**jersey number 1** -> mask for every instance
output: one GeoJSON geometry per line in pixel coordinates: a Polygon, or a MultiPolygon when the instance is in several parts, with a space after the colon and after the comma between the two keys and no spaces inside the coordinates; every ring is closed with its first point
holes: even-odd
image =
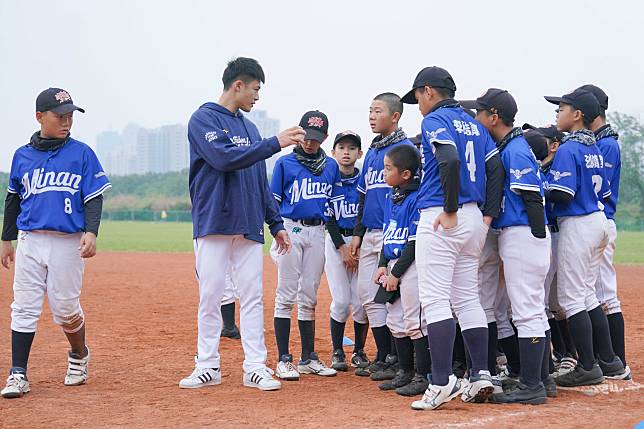
{"type": "Polygon", "coordinates": [[[474,142],[470,140],[466,144],[465,157],[467,165],[467,168],[469,172],[471,182],[476,182],[476,177],[475,175],[476,171],[476,167],[474,149],[474,142]]]}
{"type": "Polygon", "coordinates": [[[64,212],[67,214],[71,214],[72,212],[72,206],[71,201],[69,198],[65,198],[64,201],[64,212]]]}

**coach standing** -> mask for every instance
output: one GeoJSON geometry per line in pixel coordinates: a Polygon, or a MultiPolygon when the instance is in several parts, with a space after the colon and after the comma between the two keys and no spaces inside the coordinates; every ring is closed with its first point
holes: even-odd
{"type": "Polygon", "coordinates": [[[263,70],[256,60],[240,57],[229,62],[223,74],[224,90],[217,103],[209,102],[202,105],[192,116],[188,125],[190,152],[189,186],[192,205],[193,235],[200,294],[198,314],[198,351],[194,372],[179,382],[180,388],[197,388],[221,383],[219,344],[222,322],[220,308],[226,282],[226,272],[231,272],[240,297],[240,326],[245,359],[243,365],[243,385],[264,390],[275,390],[281,387],[280,382],[272,378],[272,371],[265,366],[267,355],[264,339],[262,289],[264,228],[262,223],[266,220],[281,252],[286,252],[291,246],[268,185],[264,160],[286,147],[303,141],[304,131],[299,127],[292,127],[271,138],[262,139],[256,127],[240,111],[249,112],[259,97],[258,92],[265,79],[263,70]]]}

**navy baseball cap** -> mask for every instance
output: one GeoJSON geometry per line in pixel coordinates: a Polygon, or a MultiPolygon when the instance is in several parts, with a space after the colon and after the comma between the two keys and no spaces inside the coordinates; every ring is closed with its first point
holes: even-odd
{"type": "Polygon", "coordinates": [[[65,90],[58,88],[48,88],[39,94],[36,100],[36,112],[43,112],[51,111],[58,114],[65,114],[77,110],[82,113],[86,113],[84,109],[74,105],[70,94],[65,90]]]}
{"type": "Polygon", "coordinates": [[[600,113],[600,104],[596,97],[588,90],[578,88],[571,92],[560,97],[552,96],[543,96],[547,101],[553,104],[558,104],[562,103],[570,105],[577,110],[580,110],[588,120],[593,121],[600,113]]]}
{"type": "Polygon", "coordinates": [[[544,127],[536,127],[528,123],[524,123],[522,127],[523,130],[535,130],[541,133],[547,138],[554,141],[561,141],[566,134],[558,130],[555,125],[550,124],[544,127]]]}
{"type": "Polygon", "coordinates": [[[305,132],[305,140],[314,140],[320,142],[324,141],[328,134],[328,120],[327,115],[317,110],[315,111],[307,111],[302,117],[300,121],[299,126],[303,128],[305,132]]]}
{"type": "Polygon", "coordinates": [[[428,86],[432,87],[445,88],[456,92],[456,85],[451,75],[445,69],[434,66],[423,68],[419,73],[418,73],[413,83],[412,89],[402,97],[401,102],[407,104],[418,104],[414,93],[417,88],[428,86]]]}
{"type": "Polygon", "coordinates": [[[596,86],[591,84],[587,84],[580,87],[577,89],[581,89],[589,91],[596,97],[599,102],[600,106],[603,110],[608,110],[608,97],[606,93],[600,88],[596,86]]]}
{"type": "Polygon", "coordinates": [[[347,130],[337,134],[334,140],[333,148],[335,148],[336,144],[341,140],[346,139],[351,140],[356,144],[359,149],[361,148],[361,140],[360,136],[356,133],[350,130],[347,130]]]}
{"type": "Polygon", "coordinates": [[[502,118],[508,121],[513,121],[518,110],[517,104],[509,92],[505,90],[494,88],[490,88],[482,95],[475,100],[467,100],[459,101],[459,104],[466,109],[482,110],[486,110],[499,115],[502,118]]]}
{"type": "Polygon", "coordinates": [[[541,161],[547,157],[548,153],[548,149],[547,140],[546,136],[539,131],[535,129],[529,129],[524,133],[524,137],[530,146],[537,160],[541,161]]]}

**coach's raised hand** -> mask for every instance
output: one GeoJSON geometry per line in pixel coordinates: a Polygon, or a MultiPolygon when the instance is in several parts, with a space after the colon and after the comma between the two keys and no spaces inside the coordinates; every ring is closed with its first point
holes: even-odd
{"type": "Polygon", "coordinates": [[[305,132],[302,127],[298,126],[293,126],[293,127],[286,129],[279,133],[277,137],[281,148],[285,148],[289,146],[304,142],[305,132]]]}

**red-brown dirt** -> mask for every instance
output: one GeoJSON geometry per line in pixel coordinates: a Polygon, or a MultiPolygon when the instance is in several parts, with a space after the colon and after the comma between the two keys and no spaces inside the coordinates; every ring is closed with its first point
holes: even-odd
{"type": "MultiPolygon", "coordinates": [[[[90,378],[85,386],[63,387],[67,345],[62,331],[52,323],[48,308],[43,313],[31,354],[29,374],[32,392],[20,399],[0,400],[0,427],[166,427],[247,427],[416,428],[433,426],[456,427],[552,427],[563,428],[600,426],[629,427],[644,419],[644,399],[636,382],[612,382],[610,392],[589,396],[577,391],[562,391],[545,406],[466,404],[457,399],[436,411],[417,412],[410,409],[410,399],[379,391],[375,382],[346,373],[327,379],[305,375],[300,382],[284,382],[282,391],[264,392],[242,387],[241,354],[240,341],[221,339],[223,385],[195,390],[178,389],[178,380],[192,371],[196,339],[196,312],[198,297],[193,257],[189,254],[102,253],[87,263],[82,302],[88,320],[88,343],[92,350],[90,378]]],[[[627,332],[627,354],[637,382],[642,376],[644,356],[644,321],[639,312],[644,306],[644,297],[641,290],[644,266],[619,266],[618,272],[627,332]]],[[[10,365],[10,313],[12,272],[3,269],[0,275],[0,361],[6,370],[10,365]]],[[[276,273],[274,263],[265,258],[265,323],[270,365],[274,367],[276,357],[272,318],[276,273]]],[[[319,293],[317,351],[328,363],[331,351],[328,323],[330,296],[324,280],[319,293]]],[[[294,355],[300,350],[295,329],[292,342],[294,355]]]]}

